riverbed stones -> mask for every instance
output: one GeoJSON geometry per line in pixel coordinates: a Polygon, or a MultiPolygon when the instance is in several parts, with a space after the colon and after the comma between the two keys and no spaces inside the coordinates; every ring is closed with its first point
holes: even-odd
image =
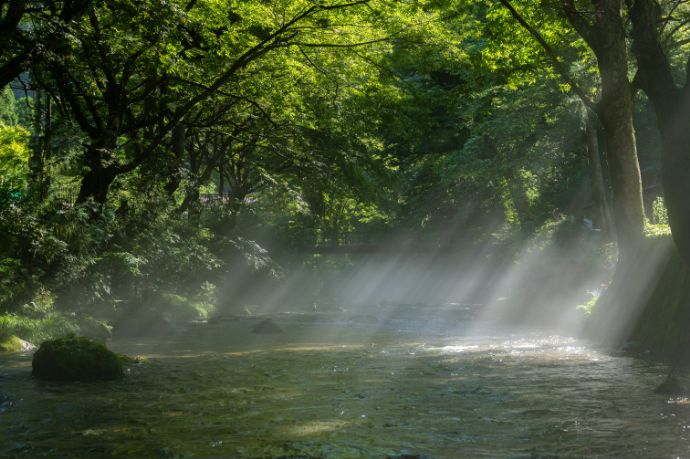
{"type": "Polygon", "coordinates": [[[33,376],[39,379],[55,381],[84,381],[113,380],[119,378],[123,375],[122,363],[119,357],[104,345],[86,337],[67,336],[66,337],[44,342],[35,353],[32,362],[33,376]]]}

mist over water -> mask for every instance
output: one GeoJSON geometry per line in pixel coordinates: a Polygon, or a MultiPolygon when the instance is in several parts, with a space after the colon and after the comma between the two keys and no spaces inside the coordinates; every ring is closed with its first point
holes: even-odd
{"type": "MultiPolygon", "coordinates": [[[[400,313],[401,308],[414,306],[419,315],[416,319],[418,324],[436,320],[454,320],[443,316],[454,307],[472,309],[473,323],[494,322],[513,330],[537,330],[568,335],[579,335],[584,324],[585,313],[577,308],[601,294],[613,275],[612,262],[601,263],[601,257],[593,260],[578,238],[566,239],[558,244],[533,238],[521,244],[494,241],[468,244],[447,244],[443,241],[427,245],[406,243],[393,236],[388,243],[317,248],[311,260],[300,266],[287,266],[276,279],[268,275],[258,275],[250,268],[235,269],[220,285],[217,315],[301,313],[370,316],[382,322],[400,313]]],[[[584,237],[599,237],[595,232],[584,237]]]]}
{"type": "MultiPolygon", "coordinates": [[[[301,268],[289,267],[276,278],[248,263],[218,288],[218,307],[207,320],[190,322],[173,330],[159,330],[142,316],[133,315],[129,321],[149,331],[134,337],[123,335],[108,343],[116,351],[146,358],[145,363],[129,364],[125,379],[101,385],[45,383],[29,378],[30,356],[5,357],[0,360],[0,430],[12,438],[0,446],[0,457],[63,457],[66,451],[76,457],[389,458],[524,457],[675,457],[690,454],[688,400],[654,394],[654,388],[665,378],[666,366],[608,354],[580,337],[586,317],[577,307],[609,280],[612,273],[582,265],[575,244],[542,249],[526,243],[515,258],[515,248],[489,243],[459,250],[419,250],[403,247],[343,253],[323,253],[301,268]],[[270,320],[269,333],[256,332],[266,320],[270,320]]],[[[640,278],[640,293],[647,287],[640,278]]]]}

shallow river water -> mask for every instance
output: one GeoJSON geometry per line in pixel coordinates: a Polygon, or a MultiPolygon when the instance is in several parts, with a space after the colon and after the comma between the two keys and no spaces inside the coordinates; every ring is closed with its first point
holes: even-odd
{"type": "Polygon", "coordinates": [[[0,358],[0,458],[100,458],[123,457],[158,458],[475,458],[581,457],[650,458],[690,457],[690,406],[685,399],[669,399],[652,391],[664,378],[663,368],[629,358],[608,356],[570,338],[535,334],[512,335],[487,327],[478,330],[443,319],[431,326],[410,320],[384,321],[368,316],[336,319],[304,315],[280,315],[273,317],[285,332],[268,336],[250,333],[256,319],[236,318],[214,324],[197,324],[182,336],[156,341],[116,341],[108,344],[119,352],[148,357],[146,362],[129,365],[124,379],[105,383],[45,383],[30,377],[30,355],[0,358]]]}

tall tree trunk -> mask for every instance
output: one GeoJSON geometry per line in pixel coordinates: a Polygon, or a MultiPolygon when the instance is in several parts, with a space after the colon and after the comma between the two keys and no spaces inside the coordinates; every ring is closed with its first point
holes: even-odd
{"type": "Polygon", "coordinates": [[[605,133],[605,141],[607,160],[609,166],[613,197],[612,207],[617,241],[619,250],[619,262],[626,263],[636,252],[643,234],[645,220],[641,181],[641,174],[637,155],[632,117],[633,113],[633,102],[627,78],[624,80],[626,84],[621,87],[616,85],[622,81],[615,75],[608,83],[603,83],[602,91],[605,99],[608,95],[610,100],[602,104],[600,114],[605,133]],[[608,90],[603,89],[608,86],[608,90]]]}
{"type": "Polygon", "coordinates": [[[604,129],[605,146],[612,187],[612,208],[619,251],[619,268],[633,263],[643,235],[645,219],[641,179],[633,122],[634,106],[632,87],[628,78],[628,58],[625,25],[621,14],[622,0],[601,0],[594,2],[593,20],[592,24],[577,10],[572,0],[563,0],[564,10],[569,21],[578,32],[587,42],[596,55],[601,81],[601,99],[597,106],[597,113],[604,129]]]}
{"type": "Polygon", "coordinates": [[[610,212],[605,180],[601,160],[601,154],[599,146],[598,129],[597,130],[596,116],[591,110],[587,110],[585,125],[585,133],[587,141],[588,160],[589,162],[593,193],[596,209],[596,225],[607,235],[612,233],[611,223],[612,219],[610,212]]]}
{"type": "Polygon", "coordinates": [[[574,0],[562,0],[563,10],[570,23],[596,54],[601,81],[601,101],[594,105],[586,94],[568,74],[567,67],[562,64],[555,51],[545,40],[543,36],[520,15],[508,0],[500,0],[513,16],[541,45],[553,63],[555,68],[587,106],[595,107],[603,126],[607,158],[612,186],[612,205],[619,251],[619,266],[625,266],[633,261],[643,233],[645,220],[640,171],[637,155],[633,123],[633,105],[632,88],[627,76],[628,61],[625,25],[621,14],[622,0],[593,0],[593,10],[586,15],[581,12],[581,5],[576,5],[574,0]],[[593,17],[593,22],[588,18],[593,17]]]}
{"type": "Polygon", "coordinates": [[[518,171],[517,173],[514,173],[509,176],[507,185],[510,197],[513,203],[519,222],[520,230],[523,237],[528,237],[534,228],[534,222],[532,218],[532,214],[529,197],[528,197],[524,182],[518,171]]]}
{"type": "Polygon", "coordinates": [[[42,142],[43,128],[42,90],[34,86],[33,107],[33,130],[30,143],[31,153],[28,164],[29,168],[28,193],[32,200],[42,201],[42,181],[44,165],[43,158],[43,151],[44,143],[42,142]]]}
{"type": "Polygon", "coordinates": [[[225,200],[225,187],[223,169],[221,165],[218,169],[219,175],[218,179],[217,192],[221,200],[225,200]]]}
{"type": "Polygon", "coordinates": [[[164,187],[165,190],[168,196],[172,197],[179,187],[182,177],[179,167],[184,158],[186,143],[186,126],[182,124],[178,124],[173,130],[171,135],[172,139],[171,150],[174,157],[174,162],[169,173],[170,175],[164,187]]]}
{"type": "Polygon", "coordinates": [[[657,111],[662,142],[662,182],[669,221],[675,245],[687,266],[690,267],[690,97],[686,94],[671,106],[658,105],[657,111]]]}
{"type": "Polygon", "coordinates": [[[48,186],[48,179],[45,168],[46,163],[50,150],[51,118],[51,101],[47,94],[39,88],[34,88],[34,120],[33,133],[31,139],[31,155],[29,162],[28,192],[31,199],[41,202],[45,199],[48,186]]]}
{"type": "Polygon", "coordinates": [[[633,124],[634,107],[633,94],[628,77],[628,59],[626,37],[621,12],[621,0],[616,0],[600,1],[602,5],[598,11],[597,46],[595,50],[598,60],[601,79],[602,95],[599,112],[605,132],[605,142],[614,198],[613,203],[613,212],[619,249],[619,263],[627,264],[633,260],[643,234],[645,219],[640,170],[636,147],[636,142],[633,124]]]}
{"type": "Polygon", "coordinates": [[[685,264],[690,268],[690,56],[686,66],[686,81],[682,87],[675,84],[670,64],[661,44],[658,29],[661,23],[661,9],[655,0],[627,0],[633,27],[633,51],[637,59],[638,71],[635,81],[651,100],[655,110],[662,143],[662,182],[669,220],[674,242],[685,264]]]}

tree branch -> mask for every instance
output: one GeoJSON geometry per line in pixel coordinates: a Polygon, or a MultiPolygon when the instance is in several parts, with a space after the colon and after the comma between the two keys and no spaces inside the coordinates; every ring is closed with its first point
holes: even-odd
{"type": "Polygon", "coordinates": [[[565,14],[568,20],[578,33],[592,49],[596,49],[599,45],[596,35],[592,26],[582,15],[577,9],[574,3],[574,0],[562,0],[562,6],[565,14]]]}
{"type": "Polygon", "coordinates": [[[542,47],[551,61],[554,68],[570,87],[572,91],[579,97],[586,106],[595,111],[599,110],[597,104],[593,102],[579,86],[569,74],[567,70],[555,51],[545,40],[540,33],[525,20],[517,11],[508,0],[499,0],[510,12],[514,19],[528,31],[532,36],[542,47]]]}

